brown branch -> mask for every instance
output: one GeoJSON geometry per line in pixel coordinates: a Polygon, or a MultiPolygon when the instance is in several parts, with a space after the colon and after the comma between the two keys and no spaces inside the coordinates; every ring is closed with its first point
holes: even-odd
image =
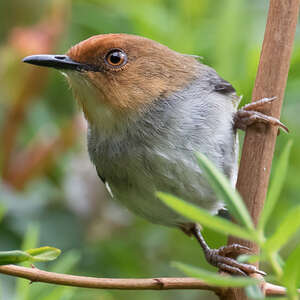
{"type": "Polygon", "coordinates": [[[135,290],[157,290],[180,289],[196,289],[217,291],[218,288],[207,284],[200,280],[186,277],[187,278],[152,278],[138,279],[100,278],[70,275],[44,271],[37,268],[31,268],[12,265],[6,265],[4,266],[0,266],[0,273],[23,278],[30,280],[32,282],[41,282],[62,285],[79,287],[101,289],[112,289],[135,290]]]}
{"type": "MultiPolygon", "coordinates": [[[[263,113],[279,118],[283,100],[289,68],[299,9],[299,0],[270,0],[270,4],[262,51],[256,79],[252,97],[252,101],[268,97],[276,96],[278,100],[266,107],[263,113]]],[[[267,191],[272,161],[278,129],[274,127],[265,126],[261,124],[260,126],[256,125],[249,127],[246,132],[237,183],[237,189],[242,196],[251,214],[254,223],[257,224],[267,191]]],[[[226,297],[222,297],[222,300],[243,300],[248,298],[239,289],[231,289],[226,297]]],[[[258,253],[259,249],[257,245],[248,241],[243,241],[230,236],[228,243],[238,243],[250,247],[254,253],[258,253]]]]}
{"type": "MultiPolygon", "coordinates": [[[[175,277],[152,278],[138,279],[130,278],[132,279],[118,278],[99,278],[82,276],[78,276],[49,272],[41,270],[35,267],[31,268],[14,265],[4,265],[0,267],[0,273],[22,278],[27,279],[31,282],[41,282],[59,285],[78,287],[86,288],[103,289],[139,290],[160,290],[183,289],[188,289],[209,290],[219,294],[224,294],[228,288],[223,288],[217,287],[207,284],[203,281],[198,279],[187,277],[173,278],[175,277]]],[[[285,288],[267,283],[263,283],[267,296],[278,295],[285,295],[285,288]]]]}

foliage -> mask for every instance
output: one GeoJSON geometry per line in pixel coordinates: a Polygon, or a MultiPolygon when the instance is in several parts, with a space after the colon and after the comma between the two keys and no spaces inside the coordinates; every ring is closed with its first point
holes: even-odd
{"type": "MultiPolygon", "coordinates": [[[[267,237],[265,235],[265,228],[267,221],[267,217],[271,215],[274,205],[280,194],[283,181],[282,175],[287,173],[288,160],[291,148],[291,143],[289,142],[280,157],[273,179],[272,186],[269,192],[275,199],[269,196],[259,221],[260,226],[255,230],[252,222],[242,200],[231,186],[227,178],[202,154],[198,153],[196,154],[199,164],[215,191],[224,202],[240,224],[237,225],[231,222],[223,220],[217,216],[210,216],[209,221],[207,213],[204,210],[168,194],[158,193],[163,202],[182,215],[195,222],[202,224],[214,230],[219,231],[223,229],[221,225],[223,222],[224,233],[231,234],[241,238],[255,241],[260,246],[261,250],[260,255],[254,257],[261,262],[267,262],[272,266],[275,280],[278,284],[285,285],[289,293],[290,299],[298,299],[297,290],[300,283],[300,274],[299,267],[300,265],[299,246],[292,252],[284,264],[279,259],[279,250],[300,230],[300,206],[295,207],[294,209],[288,212],[273,234],[267,237]]],[[[241,278],[237,277],[230,279],[226,277],[189,266],[184,265],[176,262],[176,266],[190,276],[200,278],[210,284],[220,286],[254,286],[252,278],[241,278]]],[[[246,290],[252,298],[260,291],[253,287],[246,290]]],[[[248,260],[251,256],[246,257],[248,260]]]]}
{"type": "Polygon", "coordinates": [[[43,247],[31,249],[24,251],[17,250],[11,251],[1,251],[0,254],[0,265],[13,264],[14,264],[26,261],[35,262],[41,262],[54,260],[61,252],[59,249],[52,247],[47,246],[43,247]]]}
{"type": "MultiPolygon", "coordinates": [[[[32,287],[28,284],[28,280],[17,278],[17,284],[14,293],[15,299],[22,300],[38,299],[45,300],[64,299],[71,299],[76,289],[72,289],[59,286],[47,285],[33,285],[32,287]]],[[[53,247],[41,247],[39,248],[34,248],[24,251],[21,250],[0,252],[0,264],[7,264],[24,263],[26,264],[34,262],[45,262],[54,260],[62,252],[58,249],[53,247]]],[[[69,272],[77,263],[80,257],[73,251],[66,254],[50,269],[51,271],[65,273],[69,272]]],[[[35,247],[38,242],[38,227],[35,225],[30,225],[24,238],[23,247],[35,247]]]]}

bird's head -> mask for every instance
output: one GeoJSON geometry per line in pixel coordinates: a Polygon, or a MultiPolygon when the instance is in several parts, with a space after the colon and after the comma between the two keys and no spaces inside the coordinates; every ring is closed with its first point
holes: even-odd
{"type": "Polygon", "coordinates": [[[66,75],[83,110],[87,119],[91,122],[98,122],[103,112],[108,113],[124,114],[133,113],[147,107],[155,102],[181,90],[195,78],[197,73],[197,63],[194,57],[180,54],[152,40],[137,36],[125,34],[106,34],[94,36],[73,46],[65,55],[35,55],[24,58],[24,62],[36,65],[55,68],[60,70],[66,75]]]}

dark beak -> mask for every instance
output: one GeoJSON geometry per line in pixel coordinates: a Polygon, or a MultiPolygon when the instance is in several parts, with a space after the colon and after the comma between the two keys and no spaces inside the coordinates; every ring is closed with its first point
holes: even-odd
{"type": "Polygon", "coordinates": [[[23,59],[23,62],[35,65],[47,67],[50,67],[62,70],[71,70],[82,71],[84,70],[89,71],[93,71],[94,68],[90,65],[77,62],[76,62],[71,59],[66,55],[31,55],[33,56],[28,56],[23,59]]]}

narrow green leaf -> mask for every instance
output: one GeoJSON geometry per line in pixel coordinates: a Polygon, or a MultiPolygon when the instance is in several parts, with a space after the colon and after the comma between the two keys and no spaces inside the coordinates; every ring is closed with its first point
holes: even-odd
{"type": "Polygon", "coordinates": [[[30,255],[27,253],[19,250],[15,250],[13,251],[4,251],[0,252],[0,265],[13,264],[14,264],[29,260],[30,259],[30,255]]]}
{"type": "Polygon", "coordinates": [[[258,229],[263,230],[278,200],[286,177],[288,166],[289,157],[292,145],[292,141],[290,140],[285,147],[280,157],[276,166],[267,198],[262,211],[260,217],[258,225],[258,229]]]}
{"type": "Polygon", "coordinates": [[[265,298],[259,286],[260,285],[250,285],[246,287],[245,286],[245,291],[248,298],[251,299],[257,300],[261,300],[265,299],[265,298]]]}
{"type": "Polygon", "coordinates": [[[217,216],[213,216],[205,210],[198,207],[190,203],[188,203],[174,196],[161,192],[157,192],[157,196],[167,205],[177,212],[185,217],[211,229],[219,232],[225,234],[229,234],[245,239],[257,242],[256,232],[242,227],[227,220],[217,216]]]}
{"type": "Polygon", "coordinates": [[[282,222],[278,225],[277,229],[273,235],[268,239],[263,247],[267,252],[272,253],[277,252],[300,228],[300,205],[295,208],[294,208],[287,214],[282,222]]]}
{"type": "Polygon", "coordinates": [[[288,294],[292,296],[291,299],[295,298],[297,294],[297,289],[300,284],[300,245],[298,245],[291,253],[287,259],[283,270],[283,275],[281,281],[283,285],[287,288],[288,292],[288,294]]]}
{"type": "Polygon", "coordinates": [[[180,270],[186,274],[186,275],[191,277],[198,278],[204,281],[208,284],[210,284],[214,286],[227,287],[244,287],[250,285],[258,284],[259,282],[258,280],[250,277],[228,276],[221,275],[217,273],[215,273],[205,270],[191,266],[179,262],[175,262],[171,264],[180,270]]]}
{"type": "Polygon", "coordinates": [[[27,250],[26,253],[27,253],[31,256],[31,260],[37,262],[51,261],[55,259],[60,255],[61,251],[62,250],[52,247],[46,246],[44,247],[43,247],[32,249],[27,250]]]}
{"type": "Polygon", "coordinates": [[[43,261],[50,261],[56,259],[60,254],[61,252],[62,251],[56,248],[50,247],[45,246],[47,247],[44,247],[32,249],[25,251],[18,250],[8,251],[4,251],[0,252],[0,265],[10,264],[14,264],[26,261],[40,262],[43,261]]]}
{"type": "Polygon", "coordinates": [[[243,201],[237,191],[233,188],[228,180],[223,173],[220,172],[206,156],[200,153],[196,153],[197,160],[201,168],[207,176],[207,179],[218,196],[223,200],[224,200],[230,212],[240,223],[244,225],[249,229],[254,229],[253,223],[247,209],[243,201]]]}

